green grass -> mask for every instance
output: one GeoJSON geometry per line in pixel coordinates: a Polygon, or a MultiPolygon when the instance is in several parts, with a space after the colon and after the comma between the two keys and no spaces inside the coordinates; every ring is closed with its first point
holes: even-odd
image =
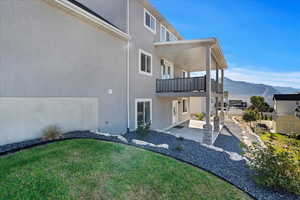
{"type": "Polygon", "coordinates": [[[186,199],[209,200],[231,200],[252,199],[233,186],[210,174],[199,169],[164,156],[133,147],[112,143],[90,140],[83,140],[79,139],[54,143],[19,152],[5,157],[0,157],[0,199],[24,199],[28,200],[33,199],[57,199],[61,200],[66,199],[150,199],[186,199]]]}

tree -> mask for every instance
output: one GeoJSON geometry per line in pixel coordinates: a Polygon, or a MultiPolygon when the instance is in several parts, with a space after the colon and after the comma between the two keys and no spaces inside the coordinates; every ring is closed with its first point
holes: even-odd
{"type": "Polygon", "coordinates": [[[250,122],[258,120],[257,119],[257,113],[256,113],[253,111],[246,111],[243,115],[243,120],[248,123],[249,123],[251,128],[252,128],[252,123],[250,122]]]}
{"type": "Polygon", "coordinates": [[[258,112],[263,112],[262,110],[267,106],[267,102],[266,104],[264,97],[258,96],[252,96],[250,100],[252,105],[252,107],[251,105],[252,110],[256,110],[258,112]]]}
{"type": "Polygon", "coordinates": [[[267,102],[266,103],[264,97],[258,96],[252,96],[250,99],[252,105],[251,106],[249,109],[254,112],[256,113],[260,113],[259,117],[257,119],[263,120],[264,119],[263,112],[270,112],[271,110],[271,108],[267,102]]]}

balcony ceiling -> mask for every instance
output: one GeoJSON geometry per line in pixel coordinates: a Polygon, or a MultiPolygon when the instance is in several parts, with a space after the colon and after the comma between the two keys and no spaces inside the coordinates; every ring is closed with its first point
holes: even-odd
{"type": "Polygon", "coordinates": [[[227,64],[217,40],[214,38],[210,39],[190,40],[184,40],[168,42],[160,42],[154,43],[156,50],[157,55],[168,60],[172,62],[177,66],[180,66],[191,71],[206,71],[206,47],[211,45],[213,57],[212,62],[212,69],[214,70],[218,66],[219,69],[227,69],[227,64]]]}

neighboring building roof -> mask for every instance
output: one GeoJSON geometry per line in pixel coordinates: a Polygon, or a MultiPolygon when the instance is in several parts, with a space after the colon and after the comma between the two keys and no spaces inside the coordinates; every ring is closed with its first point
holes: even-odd
{"type": "Polygon", "coordinates": [[[300,101],[300,93],[298,94],[275,94],[273,98],[273,100],[282,101],[300,101]]]}

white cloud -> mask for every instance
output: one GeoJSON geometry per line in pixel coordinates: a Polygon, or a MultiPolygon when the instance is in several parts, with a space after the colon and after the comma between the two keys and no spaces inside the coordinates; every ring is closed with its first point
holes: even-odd
{"type": "MultiPolygon", "coordinates": [[[[263,67],[253,66],[246,65],[248,66],[242,66],[236,63],[232,62],[228,62],[228,66],[229,66],[228,70],[225,70],[225,77],[238,81],[243,81],[253,83],[261,84],[265,84],[274,86],[291,87],[300,89],[300,71],[288,72],[277,71],[273,70],[273,71],[262,70],[266,68],[263,67]]],[[[205,71],[201,71],[203,72],[194,72],[190,75],[195,77],[198,76],[203,76],[205,75],[205,71]]],[[[214,73],[214,71],[211,72],[214,73]]]]}
{"type": "Polygon", "coordinates": [[[300,88],[300,71],[292,72],[274,72],[264,71],[257,69],[254,68],[258,68],[256,67],[252,67],[253,69],[248,69],[251,68],[251,67],[247,66],[249,67],[242,68],[236,67],[232,67],[227,70],[226,69],[225,76],[233,80],[242,81],[255,83],[262,84],[266,84],[276,86],[283,86],[296,88],[300,88]]]}

